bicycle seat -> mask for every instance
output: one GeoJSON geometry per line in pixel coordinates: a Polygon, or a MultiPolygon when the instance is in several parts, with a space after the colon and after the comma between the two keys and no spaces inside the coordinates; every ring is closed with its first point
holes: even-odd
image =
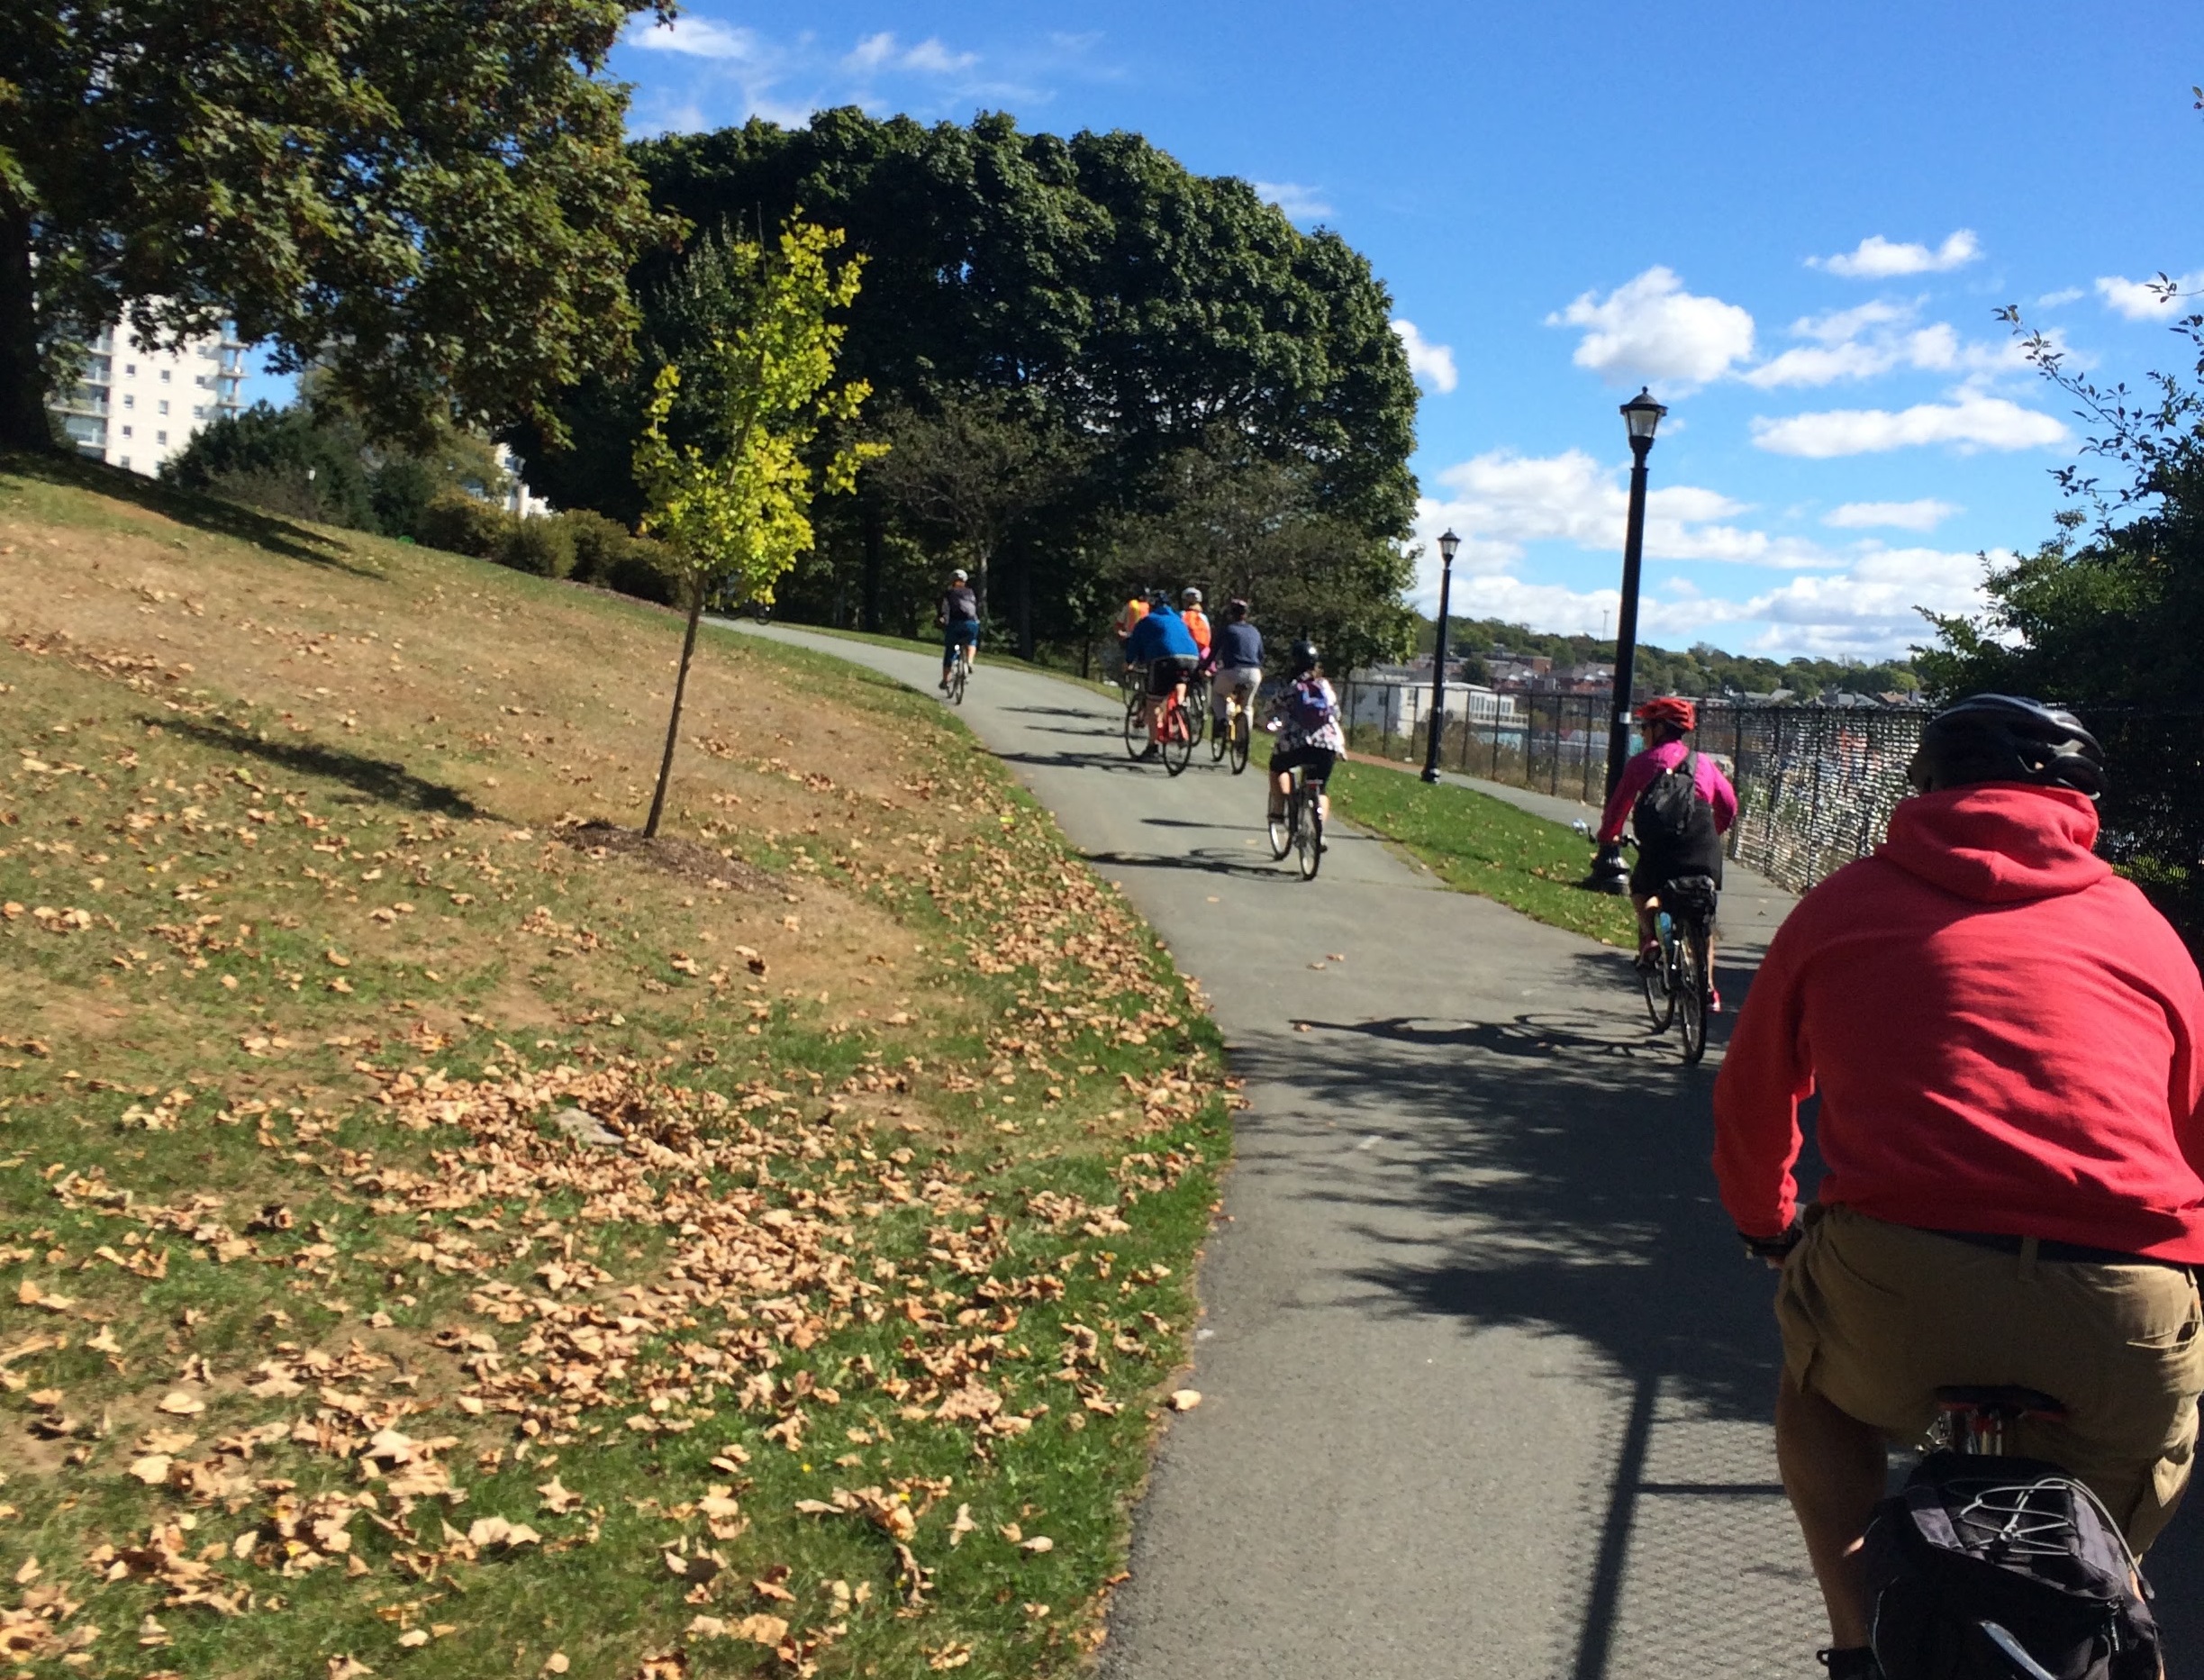
{"type": "Polygon", "coordinates": [[[1948,1412],[1971,1412],[2011,1419],[2023,1417],[2046,1421],[2063,1420],[2067,1414],[2063,1403],[2052,1395],[2022,1385],[1940,1385],[1934,1393],[1940,1409],[1948,1412]]]}

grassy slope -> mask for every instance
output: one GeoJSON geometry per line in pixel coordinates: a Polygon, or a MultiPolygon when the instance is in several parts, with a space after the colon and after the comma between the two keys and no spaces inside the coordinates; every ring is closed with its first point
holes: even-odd
{"type": "Polygon", "coordinates": [[[1050,822],[935,704],[832,661],[721,638],[701,649],[668,829],[693,843],[671,858],[639,858],[573,831],[574,818],[638,821],[660,734],[678,622],[650,609],[451,557],[262,521],[73,468],[0,469],[0,1645],[32,1672],[292,1675],[362,1663],[384,1675],[1033,1674],[1072,1668],[1091,1645],[1154,1425],[1155,1387],[1182,1357],[1192,1267],[1229,1137],[1215,1035],[1137,919],[1067,854],[1050,822]],[[548,1118],[577,1106],[618,1134],[611,1148],[570,1140],[548,1118]],[[511,1547],[489,1518],[537,1530],[511,1547]]]}

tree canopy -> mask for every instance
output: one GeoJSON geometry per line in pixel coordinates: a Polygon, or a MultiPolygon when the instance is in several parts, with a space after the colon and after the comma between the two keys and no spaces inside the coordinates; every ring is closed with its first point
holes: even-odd
{"type": "MultiPolygon", "coordinates": [[[[868,625],[920,613],[935,583],[929,571],[979,542],[970,496],[948,518],[940,488],[972,473],[945,459],[944,446],[962,438],[978,458],[1049,463],[1017,505],[986,511],[990,566],[1046,640],[1080,636],[1136,566],[1111,545],[1127,521],[1169,512],[1175,461],[1229,437],[1231,455],[1292,473],[1298,503],[1337,531],[1395,547],[1406,538],[1416,488],[1409,470],[1416,395],[1385,292],[1363,258],[1332,232],[1302,233],[1242,180],[1199,177],[1135,134],[1027,134],[1005,114],[933,126],[846,109],[821,113],[801,130],[766,123],[639,142],[633,152],[658,208],[703,229],[756,230],[793,214],[847,230],[849,251],[866,261],[865,291],[851,311],[840,366],[878,393],[880,418],[925,447],[935,471],[888,467],[853,500],[822,511],[821,553],[791,575],[785,597],[799,610],[821,612],[856,579],[868,625]]],[[[694,355],[701,329],[677,283],[685,259],[652,253],[639,262],[633,283],[644,313],[643,365],[632,377],[581,382],[559,409],[575,448],[525,431],[514,440],[531,483],[558,501],[632,519],[640,503],[630,476],[613,468],[616,440],[636,436],[653,365],[694,355]]],[[[1374,608],[1398,614],[1392,593],[1381,586],[1374,608]]],[[[1170,580],[1217,582],[1178,568],[1170,580]]]]}
{"type": "Polygon", "coordinates": [[[622,367],[636,315],[624,280],[635,255],[662,232],[622,142],[625,89],[601,75],[607,53],[633,7],[621,0],[12,0],[0,15],[0,447],[42,447],[48,437],[42,398],[73,343],[125,313],[140,334],[164,341],[201,334],[232,318],[244,340],[273,343],[279,371],[320,362],[339,392],[378,434],[426,436],[440,420],[485,425],[530,416],[556,431],[545,396],[597,369],[622,367]]]}

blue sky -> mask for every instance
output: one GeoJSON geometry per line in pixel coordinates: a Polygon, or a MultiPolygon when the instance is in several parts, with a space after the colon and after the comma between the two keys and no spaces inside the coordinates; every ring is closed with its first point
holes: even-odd
{"type": "MultiPolygon", "coordinates": [[[[2059,395],[2018,364],[1992,308],[2014,302],[2104,377],[2178,364],[2178,348],[2136,282],[2204,269],[2192,215],[2204,178],[2204,125],[2189,87],[2204,77],[2204,7],[1717,4],[1315,5],[1136,0],[1040,8],[981,1],[821,0],[800,8],[693,0],[672,32],[633,26],[612,67],[634,85],[637,132],[720,126],[758,114],[788,123],[832,104],[953,121],[1002,108],[1032,130],[1136,129],[1198,171],[1248,177],[1304,225],[1329,224],[1370,257],[1413,337],[1425,386],[1417,457],[1426,538],[1450,523],[1466,539],[1456,575],[1456,610],[1597,631],[1615,602],[1628,451],[1616,406],[1646,381],[1672,408],[1655,449],[1643,635],[1664,645],[1882,656],[1922,637],[1915,604],[1956,609],[1973,599],[1981,551],[2033,547],[2059,504],[2046,469],[2072,459],[2080,431],[2059,395]]],[[[1420,599],[1436,600],[1436,558],[1426,558],[1420,599]]]]}

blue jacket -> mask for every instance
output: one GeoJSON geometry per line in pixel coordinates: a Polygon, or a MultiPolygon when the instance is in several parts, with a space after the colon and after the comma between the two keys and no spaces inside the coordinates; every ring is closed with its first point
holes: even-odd
{"type": "Polygon", "coordinates": [[[1156,605],[1134,626],[1124,645],[1124,656],[1129,664],[1147,664],[1163,658],[1199,658],[1202,650],[1182,618],[1167,605],[1156,605]]]}

